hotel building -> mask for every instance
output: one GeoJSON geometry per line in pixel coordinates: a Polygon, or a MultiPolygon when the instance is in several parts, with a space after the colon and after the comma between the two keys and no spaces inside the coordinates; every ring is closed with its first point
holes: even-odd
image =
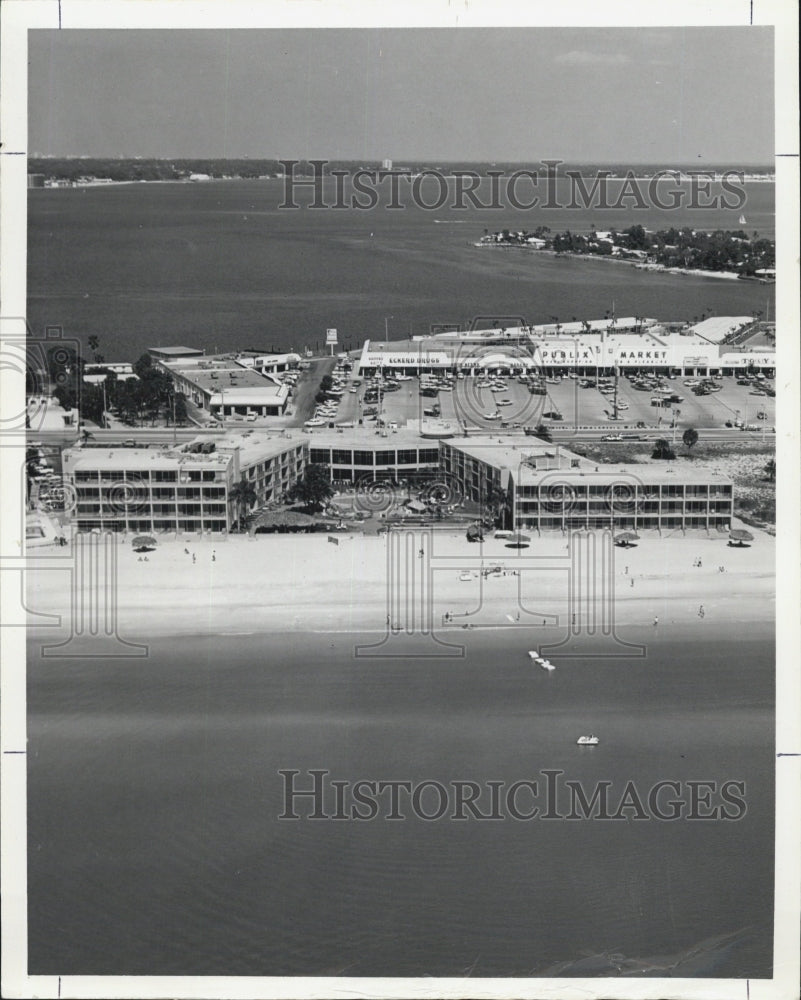
{"type": "Polygon", "coordinates": [[[305,437],[271,436],[251,430],[212,439],[204,437],[177,447],[100,447],[76,446],[62,452],[63,478],[75,494],[74,525],[79,530],[214,532],[229,532],[237,516],[236,505],[230,496],[234,485],[244,478],[252,485],[256,494],[255,507],[282,496],[304,470],[305,437]]]}
{"type": "Polygon", "coordinates": [[[467,498],[486,504],[502,490],[506,495],[505,527],[512,529],[587,529],[608,527],[667,531],[695,528],[727,530],[733,515],[733,482],[725,476],[705,469],[675,468],[670,462],[619,467],[598,465],[555,444],[511,444],[493,437],[473,437],[440,442],[441,469],[467,498]]]}
{"type": "Polygon", "coordinates": [[[331,482],[346,483],[385,480],[407,480],[424,473],[436,473],[440,464],[440,453],[436,440],[424,438],[410,428],[403,427],[376,432],[365,427],[340,430],[328,428],[317,430],[311,436],[309,446],[309,462],[329,466],[331,482]]]}

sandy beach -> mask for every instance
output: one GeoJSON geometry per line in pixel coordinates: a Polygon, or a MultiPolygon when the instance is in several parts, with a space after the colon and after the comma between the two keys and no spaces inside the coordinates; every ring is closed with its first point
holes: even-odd
{"type": "MultiPolygon", "coordinates": [[[[419,623],[420,584],[407,582],[422,576],[420,550],[425,545],[431,596],[431,619],[436,629],[542,626],[544,615],[559,617],[548,624],[566,629],[581,603],[568,601],[568,541],[559,532],[533,539],[530,547],[517,550],[490,536],[482,543],[468,544],[461,532],[437,530],[429,539],[416,530],[403,540],[402,600],[389,597],[387,536],[337,533],[335,545],[323,534],[232,536],[227,539],[169,540],[144,556],[133,552],[129,537],[116,540],[118,633],[122,636],[293,631],[386,631],[389,617],[395,627],[407,628],[415,604],[419,623]]],[[[775,539],[766,533],[750,528],[755,539],[745,548],[730,547],[725,534],[711,538],[700,532],[661,538],[647,533],[631,548],[615,547],[607,579],[614,581],[614,618],[616,625],[649,626],[657,616],[660,629],[702,618],[714,627],[736,622],[771,622],[775,615],[775,539]]],[[[27,605],[34,633],[50,638],[69,630],[71,587],[81,585],[68,549],[44,548],[32,551],[27,576],[27,605]],[[62,627],[36,628],[41,613],[61,615],[62,627]]],[[[78,603],[88,606],[87,591],[78,603]]],[[[83,578],[84,592],[93,585],[83,578]]]]}

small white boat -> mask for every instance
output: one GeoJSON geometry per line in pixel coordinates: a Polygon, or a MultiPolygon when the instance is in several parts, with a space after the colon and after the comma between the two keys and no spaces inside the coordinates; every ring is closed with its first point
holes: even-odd
{"type": "Polygon", "coordinates": [[[536,649],[532,650],[529,650],[528,653],[529,658],[539,661],[540,659],[539,655],[536,649]]]}
{"type": "Polygon", "coordinates": [[[550,672],[556,670],[555,666],[546,659],[540,661],[540,666],[545,670],[550,672]]]}
{"type": "Polygon", "coordinates": [[[598,737],[593,735],[586,736],[581,736],[577,739],[576,744],[582,746],[593,746],[598,745],[600,741],[598,737]]]}
{"type": "Polygon", "coordinates": [[[748,224],[747,223],[746,219],[743,213],[739,218],[738,222],[741,226],[742,225],[748,224]]]}

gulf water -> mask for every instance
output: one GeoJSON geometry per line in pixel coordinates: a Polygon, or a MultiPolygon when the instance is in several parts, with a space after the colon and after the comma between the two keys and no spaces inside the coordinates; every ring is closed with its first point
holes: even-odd
{"type": "Polygon", "coordinates": [[[31,644],[29,667],[28,804],[30,972],[84,974],[475,976],[582,975],[769,976],[772,962],[774,753],[774,647],[769,627],[711,632],[701,623],[662,639],[628,630],[624,638],[648,644],[644,659],[566,660],[551,674],[533,667],[520,636],[500,639],[498,632],[465,632],[466,657],[452,660],[355,658],[356,636],[319,634],[155,639],[145,660],[41,660],[31,644]],[[543,780],[542,770],[559,769],[591,793],[598,781],[611,780],[615,798],[631,780],[642,797],[659,780],[696,781],[744,781],[745,814],[732,821],[580,820],[424,821],[404,805],[405,820],[341,821],[308,819],[309,806],[298,800],[299,821],[278,819],[284,809],[284,769],[299,770],[298,787],[311,788],[312,768],[328,770],[329,780],[492,781],[543,780]],[[602,737],[597,748],[577,748],[576,737],[590,731],[602,737]]]}
{"type": "MultiPolygon", "coordinates": [[[[28,273],[28,321],[39,336],[51,325],[84,343],[94,334],[107,361],[134,360],[151,345],[180,344],[215,350],[322,347],[327,328],[337,328],[341,347],[356,348],[365,340],[427,333],[434,324],[538,323],[603,317],[607,313],[690,321],[702,315],[774,315],[773,287],[750,282],[650,273],[613,262],[557,258],[532,252],[474,247],[486,229],[532,229],[542,224],[554,231],[623,228],[638,223],[652,230],[689,225],[702,230],[739,229],[773,238],[775,189],[771,183],[747,183],[742,208],[690,208],[686,189],[684,207],[675,210],[574,208],[515,210],[506,197],[504,209],[478,209],[463,198],[432,211],[415,204],[409,188],[401,188],[396,210],[387,189],[373,210],[336,209],[337,191],[327,182],[322,200],[328,209],[286,209],[284,181],[223,181],[200,184],[138,184],[29,192],[28,273]]],[[[491,204],[490,190],[480,190],[480,204],[491,204]]],[[[301,191],[293,200],[307,206],[311,196],[301,191]]],[[[424,188],[421,194],[432,204],[437,191],[424,188]]],[[[563,189],[558,203],[570,204],[570,191],[563,189]]]]}

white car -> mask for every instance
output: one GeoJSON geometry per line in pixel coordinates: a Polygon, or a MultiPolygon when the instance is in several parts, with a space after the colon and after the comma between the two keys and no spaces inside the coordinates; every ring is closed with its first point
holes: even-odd
{"type": "Polygon", "coordinates": [[[326,421],[319,417],[314,417],[304,422],[304,426],[311,427],[317,426],[321,426],[325,425],[326,421]]]}
{"type": "Polygon", "coordinates": [[[503,398],[505,399],[496,400],[496,406],[505,406],[512,405],[512,400],[507,398],[503,398]]]}
{"type": "Polygon", "coordinates": [[[623,440],[622,434],[607,434],[602,436],[601,440],[606,441],[619,441],[623,440]]]}
{"type": "Polygon", "coordinates": [[[495,411],[491,413],[486,413],[483,415],[485,419],[489,420],[493,420],[500,419],[501,415],[499,411],[495,411]]]}

